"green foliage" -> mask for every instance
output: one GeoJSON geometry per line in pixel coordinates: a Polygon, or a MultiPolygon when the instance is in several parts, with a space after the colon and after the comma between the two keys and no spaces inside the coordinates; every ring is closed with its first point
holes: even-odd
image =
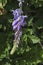
{"type": "Polygon", "coordinates": [[[6,5],[7,1],[8,0],[0,0],[0,7],[2,8],[6,5]]]}
{"type": "Polygon", "coordinates": [[[0,0],[0,15],[1,13],[0,18],[0,65],[38,65],[39,62],[39,64],[42,63],[43,65],[43,48],[42,50],[43,46],[43,0],[25,0],[24,4],[23,5],[24,14],[27,14],[28,16],[27,22],[26,26],[22,29],[23,33],[22,38],[21,36],[21,40],[19,46],[16,50],[14,54],[12,55],[10,55],[10,52],[13,46],[13,39],[14,31],[13,33],[12,28],[13,16],[11,10],[14,9],[14,11],[17,7],[18,9],[18,1],[16,0],[0,0]],[[2,11],[5,10],[4,12],[2,11]]]}

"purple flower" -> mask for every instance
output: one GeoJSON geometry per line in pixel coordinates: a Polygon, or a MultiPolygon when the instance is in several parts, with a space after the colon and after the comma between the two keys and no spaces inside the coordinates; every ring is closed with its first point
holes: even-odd
{"type": "Polygon", "coordinates": [[[27,22],[23,19],[27,18],[26,14],[25,16],[22,15],[17,18],[19,19],[14,20],[12,24],[13,28],[13,30],[17,29],[15,28],[20,29],[22,25],[23,27],[26,23],[27,22]]]}
{"type": "Polygon", "coordinates": [[[22,30],[21,29],[26,23],[25,18],[27,18],[27,16],[25,15],[23,15],[22,6],[22,2],[23,4],[24,0],[18,0],[19,2],[19,7],[21,8],[14,10],[12,10],[14,18],[13,21],[12,25],[14,32],[15,30],[14,38],[14,42],[15,44],[12,49],[10,54],[13,54],[18,46],[19,42],[20,44],[20,39],[22,35],[22,30]]]}
{"type": "Polygon", "coordinates": [[[14,20],[15,20],[24,12],[20,9],[15,9],[17,10],[12,10],[14,16],[14,20]]]}
{"type": "Polygon", "coordinates": [[[22,36],[22,31],[16,31],[14,37],[16,38],[14,39],[20,41],[20,37],[22,36]]]}
{"type": "Polygon", "coordinates": [[[17,39],[19,43],[22,33],[21,29],[26,23],[25,18],[27,18],[27,16],[25,15],[20,15],[22,14],[22,10],[20,9],[15,9],[17,10],[12,10],[14,16],[14,20],[12,24],[13,28],[14,31],[15,29],[15,34],[14,35],[16,41],[17,39]]]}
{"type": "Polygon", "coordinates": [[[21,30],[21,26],[18,26],[17,29],[18,31],[21,30]]]}

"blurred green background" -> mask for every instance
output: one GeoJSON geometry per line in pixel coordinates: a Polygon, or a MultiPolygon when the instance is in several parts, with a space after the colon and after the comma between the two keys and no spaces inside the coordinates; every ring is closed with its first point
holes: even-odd
{"type": "Polygon", "coordinates": [[[13,41],[14,37],[13,34],[14,36],[14,31],[12,29],[13,16],[11,10],[14,9],[14,10],[20,7],[18,5],[19,2],[16,0],[0,0],[0,65],[43,65],[43,0],[24,0],[25,2],[23,4],[23,8],[22,8],[24,12],[24,14],[28,15],[28,19],[26,21],[27,23],[25,27],[24,26],[22,30],[23,32],[23,36],[22,34],[21,40],[19,46],[16,50],[14,54],[12,55],[10,55],[10,52],[13,46],[13,41]]]}

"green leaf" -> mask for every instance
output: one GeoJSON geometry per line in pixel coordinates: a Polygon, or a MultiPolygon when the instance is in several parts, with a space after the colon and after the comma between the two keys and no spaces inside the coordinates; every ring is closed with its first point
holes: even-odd
{"type": "Polygon", "coordinates": [[[1,1],[0,3],[0,8],[3,8],[1,1]]]}
{"type": "Polygon", "coordinates": [[[3,65],[11,65],[11,64],[7,62],[3,65]]]}
{"type": "Polygon", "coordinates": [[[24,40],[27,44],[27,36],[28,35],[24,34],[22,40],[23,38],[23,42],[24,40]]]}
{"type": "Polygon", "coordinates": [[[28,21],[28,26],[32,25],[33,17],[29,19],[31,20],[28,21]]]}
{"type": "Polygon", "coordinates": [[[29,35],[29,38],[33,41],[31,42],[36,43],[40,42],[40,40],[37,36],[31,35],[29,35]]]}
{"type": "Polygon", "coordinates": [[[7,4],[7,0],[0,0],[0,6],[1,8],[5,6],[7,4]]]}

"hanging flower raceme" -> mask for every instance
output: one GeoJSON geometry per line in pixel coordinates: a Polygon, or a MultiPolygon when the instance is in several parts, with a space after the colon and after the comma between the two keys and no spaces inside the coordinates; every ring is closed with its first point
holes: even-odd
{"type": "Polygon", "coordinates": [[[14,20],[12,24],[13,28],[13,30],[16,30],[15,35],[15,39],[17,39],[19,37],[21,37],[22,33],[21,29],[26,23],[25,18],[27,18],[26,14],[25,16],[20,14],[23,12],[19,9],[14,10],[16,11],[13,10],[14,20]],[[17,37],[17,36],[18,36],[18,37],[17,37]]]}
{"type": "Polygon", "coordinates": [[[22,35],[22,26],[23,28],[26,23],[25,18],[27,18],[27,16],[22,14],[24,13],[23,12],[21,6],[23,1],[24,3],[24,0],[18,0],[19,2],[20,4],[21,2],[20,8],[15,10],[12,10],[14,18],[13,21],[12,25],[14,32],[15,30],[14,37],[14,44],[12,49],[10,53],[11,54],[13,54],[18,46],[19,42],[20,44],[20,39],[22,35]]]}
{"type": "Polygon", "coordinates": [[[15,17],[13,18],[15,18],[12,24],[13,28],[14,31],[17,27],[17,29],[21,28],[22,25],[23,27],[26,23],[27,22],[23,19],[27,18],[26,14],[25,16],[23,15],[17,15],[19,16],[15,15],[15,17]]]}

